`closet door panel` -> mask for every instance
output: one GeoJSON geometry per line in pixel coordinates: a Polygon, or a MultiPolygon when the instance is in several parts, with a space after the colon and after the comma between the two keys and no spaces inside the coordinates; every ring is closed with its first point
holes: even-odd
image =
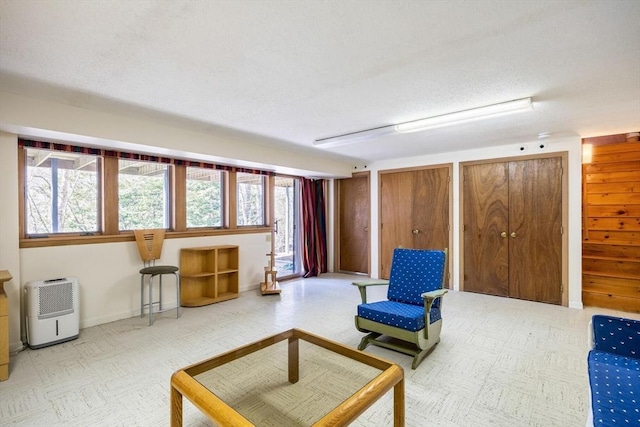
{"type": "Polygon", "coordinates": [[[560,158],[543,158],[509,163],[509,288],[509,296],[517,298],[561,305],[562,299],[561,289],[562,275],[562,167],[560,158]]]}
{"type": "Polygon", "coordinates": [[[405,172],[389,173],[380,175],[380,235],[381,242],[380,257],[381,277],[389,279],[393,249],[400,246],[407,248],[413,248],[412,219],[414,183],[414,175],[412,171],[405,172]]]}
{"type": "Polygon", "coordinates": [[[413,240],[413,248],[420,249],[443,249],[448,247],[449,201],[448,168],[439,168],[437,169],[428,169],[415,171],[415,180],[412,218],[413,216],[413,230],[417,230],[413,240]]]}
{"type": "Polygon", "coordinates": [[[464,249],[464,290],[474,292],[503,296],[508,296],[509,292],[509,244],[508,237],[509,167],[508,163],[487,163],[489,164],[468,165],[464,167],[463,176],[463,185],[464,197],[463,201],[464,249]]]}

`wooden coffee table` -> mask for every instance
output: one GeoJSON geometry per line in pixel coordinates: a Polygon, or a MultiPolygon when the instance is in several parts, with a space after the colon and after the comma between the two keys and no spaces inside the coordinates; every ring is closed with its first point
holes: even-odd
{"type": "MultiPolygon", "coordinates": [[[[291,329],[176,371],[171,378],[171,426],[182,426],[182,405],[184,396],[213,421],[221,426],[254,426],[250,421],[230,406],[212,390],[194,378],[215,368],[237,360],[288,339],[287,353],[288,357],[288,383],[295,384],[300,378],[300,352],[299,339],[357,362],[382,371],[372,377],[370,381],[315,422],[312,426],[343,426],[351,423],[377,400],[393,388],[394,427],[404,426],[405,411],[404,392],[404,373],[402,368],[398,365],[374,356],[298,329],[291,329]]],[[[260,369],[259,365],[251,368],[260,369]]]]}

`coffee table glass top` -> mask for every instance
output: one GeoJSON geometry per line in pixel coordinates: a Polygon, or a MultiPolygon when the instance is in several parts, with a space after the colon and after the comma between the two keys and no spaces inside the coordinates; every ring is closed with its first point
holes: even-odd
{"type": "Polygon", "coordinates": [[[383,371],[361,363],[306,342],[300,342],[300,379],[296,384],[290,384],[287,378],[287,342],[281,342],[260,351],[194,376],[196,380],[255,425],[262,426],[308,426],[313,424],[352,395],[383,371]]]}
{"type": "MultiPolygon", "coordinates": [[[[347,425],[354,420],[388,391],[393,388],[394,426],[404,425],[404,383],[402,367],[380,358],[303,331],[292,329],[177,371],[172,377],[172,425],[182,425],[182,396],[186,397],[206,415],[220,425],[293,426],[328,425],[347,425]]],[[[391,404],[388,398],[379,405],[391,404]]]]}

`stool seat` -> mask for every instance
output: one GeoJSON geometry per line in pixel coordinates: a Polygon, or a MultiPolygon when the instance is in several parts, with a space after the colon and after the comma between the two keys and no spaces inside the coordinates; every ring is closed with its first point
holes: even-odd
{"type": "Polygon", "coordinates": [[[153,275],[168,274],[175,273],[180,269],[175,266],[163,265],[160,266],[151,266],[140,269],[139,273],[146,275],[146,274],[153,275]]]}

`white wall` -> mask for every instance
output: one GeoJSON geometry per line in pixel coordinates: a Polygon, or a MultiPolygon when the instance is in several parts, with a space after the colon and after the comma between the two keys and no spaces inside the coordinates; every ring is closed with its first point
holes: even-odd
{"type": "Polygon", "coordinates": [[[9,345],[12,352],[22,347],[20,339],[20,271],[18,211],[18,198],[17,137],[0,131],[0,269],[9,271],[14,279],[5,283],[4,288],[7,295],[9,306],[9,345]]]}
{"type": "Polygon", "coordinates": [[[582,309],[581,255],[581,140],[578,136],[569,138],[537,140],[528,143],[456,152],[443,153],[434,155],[397,159],[372,163],[358,168],[357,171],[367,170],[371,171],[371,222],[373,226],[371,234],[371,271],[373,277],[377,277],[379,269],[378,241],[379,237],[378,194],[378,171],[410,167],[453,163],[453,243],[452,247],[453,273],[453,289],[458,290],[460,286],[460,234],[461,230],[460,211],[460,180],[459,175],[461,162],[538,154],[544,152],[568,152],[568,189],[568,291],[569,307],[582,309]],[[544,149],[539,148],[540,144],[544,144],[544,149]]]}
{"type": "Polygon", "coordinates": [[[232,134],[194,124],[190,127],[179,127],[159,121],[86,109],[0,91],[0,130],[10,133],[38,138],[56,139],[70,143],[170,156],[274,171],[285,174],[325,177],[350,176],[352,165],[323,150],[283,147],[274,141],[252,135],[232,134]]]}
{"type": "MultiPolygon", "coordinates": [[[[142,264],[135,241],[86,245],[62,246],[20,249],[20,277],[23,284],[31,281],[72,276],[77,276],[80,284],[80,327],[83,328],[134,316],[140,314],[140,270],[142,264]]],[[[264,267],[269,259],[264,255],[270,252],[269,233],[173,239],[166,239],[163,246],[161,264],[180,265],[179,256],[181,247],[191,247],[232,244],[239,245],[240,268],[239,277],[240,291],[258,289],[260,283],[263,279],[264,267]]],[[[176,307],[176,292],[173,278],[167,275],[163,283],[163,303],[168,307],[176,307]]]]}

